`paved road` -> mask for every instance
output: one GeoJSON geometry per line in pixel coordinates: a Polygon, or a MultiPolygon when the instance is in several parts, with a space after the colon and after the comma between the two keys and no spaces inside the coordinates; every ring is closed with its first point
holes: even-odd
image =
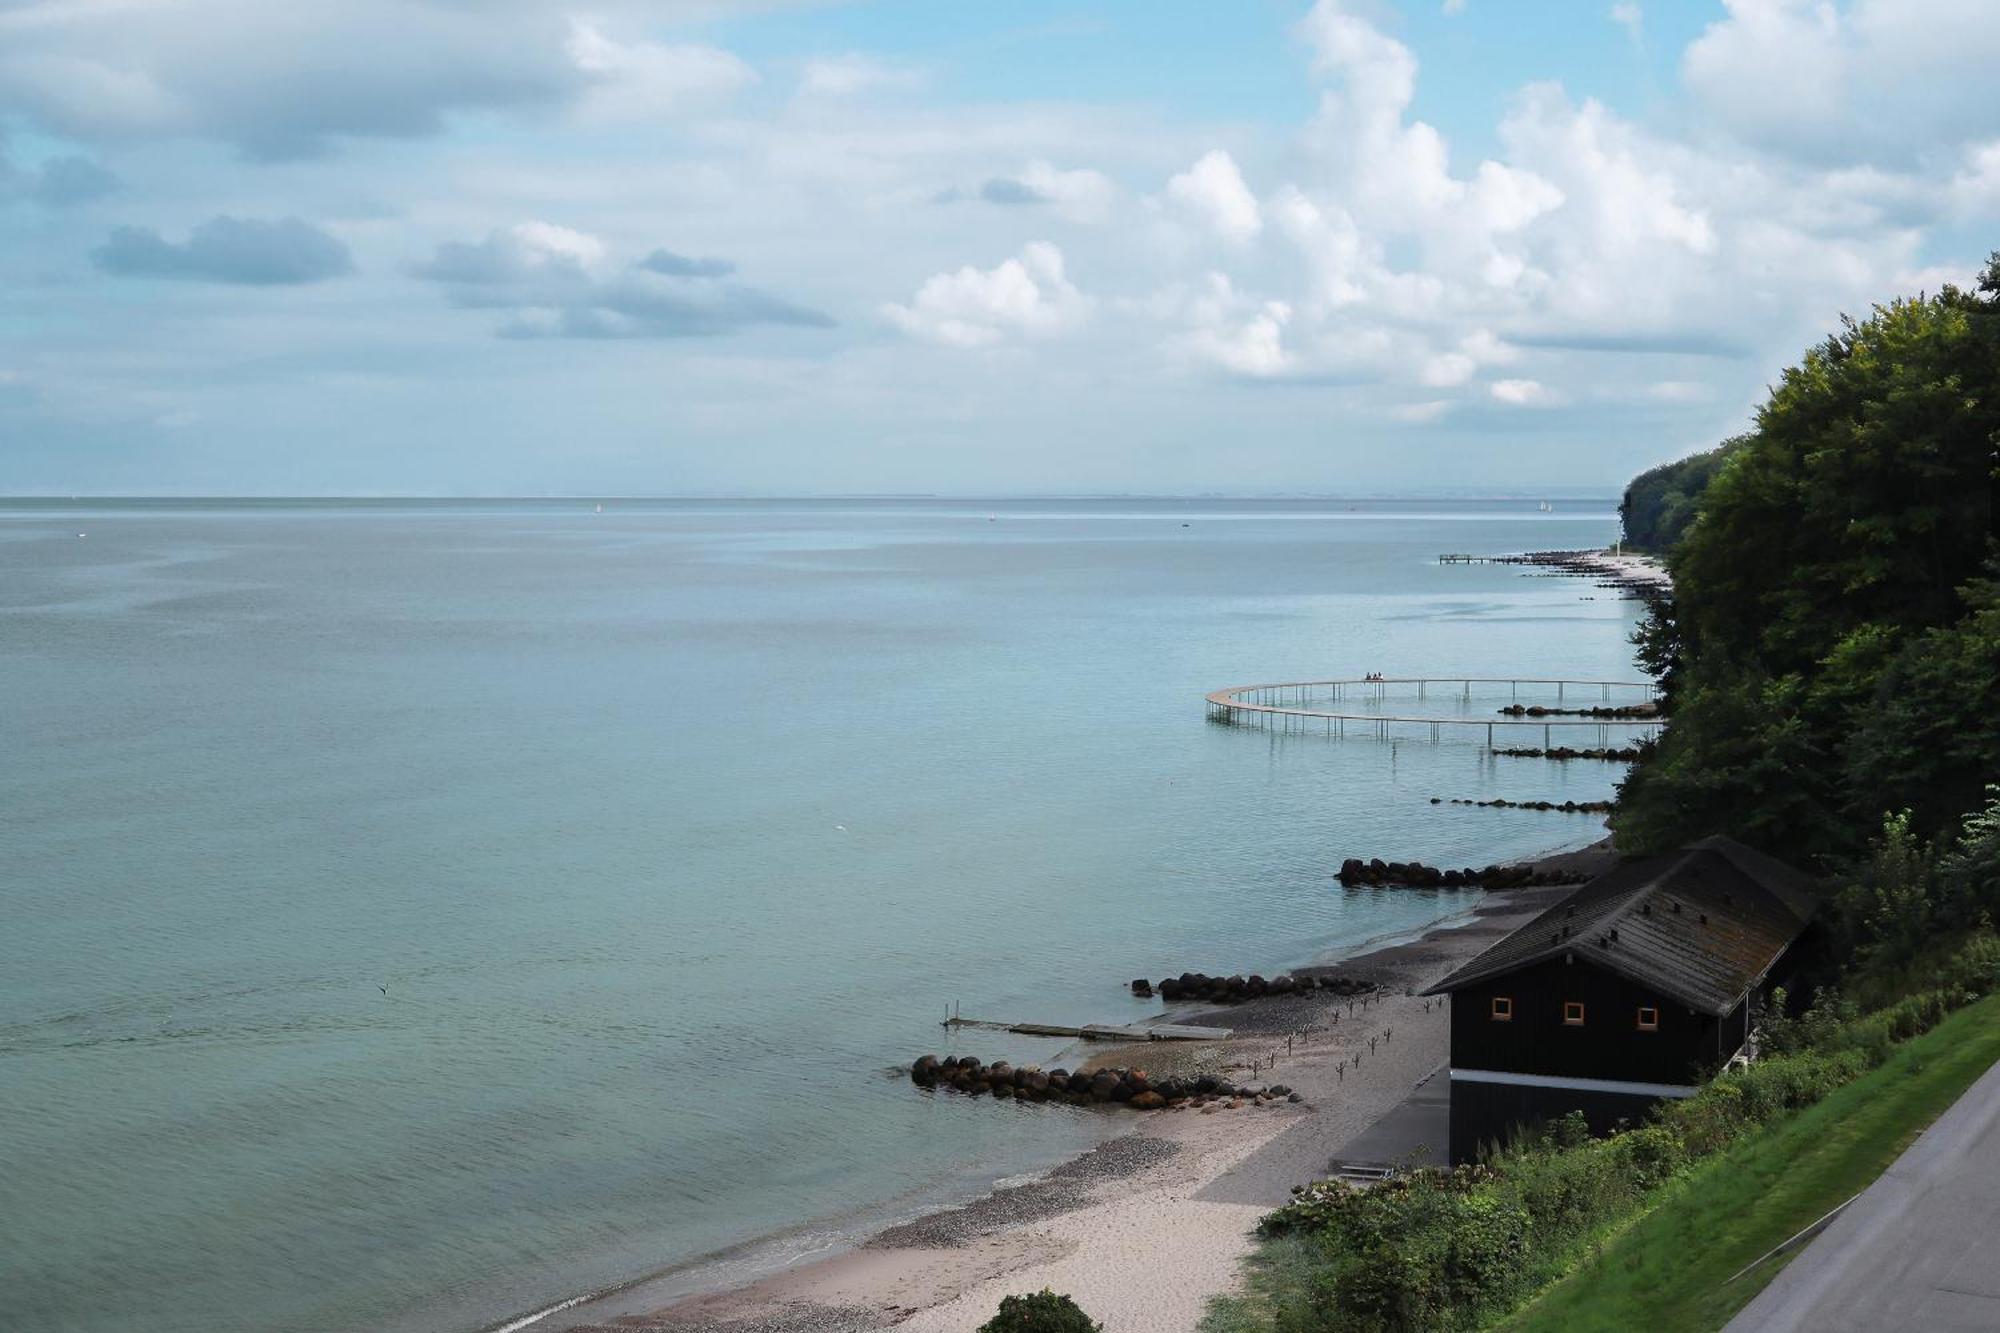
{"type": "Polygon", "coordinates": [[[1727,1326],[1726,1333],[1877,1333],[1881,1330],[1923,1330],[1927,1333],[1983,1333],[2000,1328],[2000,1064],[1995,1065],[1727,1326]]]}

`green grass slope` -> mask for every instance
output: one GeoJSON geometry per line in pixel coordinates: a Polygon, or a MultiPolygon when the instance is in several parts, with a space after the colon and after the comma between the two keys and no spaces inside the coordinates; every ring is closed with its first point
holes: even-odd
{"type": "Polygon", "coordinates": [[[1773,1277],[1798,1249],[1729,1284],[1732,1275],[1870,1184],[2000,1056],[2000,996],[1991,996],[1950,1016],[1929,1032],[1903,1044],[1885,1064],[1856,1079],[1796,1116],[1751,1135],[1689,1173],[1652,1210],[1606,1241],[1599,1253],[1499,1326],[1511,1333],[1621,1333],[1719,1329],[1773,1277]]]}

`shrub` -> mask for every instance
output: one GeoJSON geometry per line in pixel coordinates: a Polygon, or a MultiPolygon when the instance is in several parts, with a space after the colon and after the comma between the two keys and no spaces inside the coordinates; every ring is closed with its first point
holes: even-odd
{"type": "Polygon", "coordinates": [[[1101,1326],[1089,1318],[1070,1297],[1045,1289],[1038,1293],[1003,1298],[996,1316],[980,1327],[979,1333],[1102,1333],[1101,1326]]]}

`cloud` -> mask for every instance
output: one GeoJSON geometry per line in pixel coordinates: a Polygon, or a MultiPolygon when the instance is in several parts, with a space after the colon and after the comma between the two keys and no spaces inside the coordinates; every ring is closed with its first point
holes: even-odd
{"type": "Polygon", "coordinates": [[[1503,379],[1493,382],[1489,387],[1490,396],[1496,401],[1513,406],[1541,406],[1551,404],[1553,396],[1545,385],[1533,379],[1503,379]]]}
{"type": "Polygon", "coordinates": [[[1388,412],[1392,419],[1407,424],[1420,425],[1433,423],[1445,417],[1455,405],[1450,399],[1431,399],[1412,403],[1398,404],[1391,407],[1388,412]]]}
{"type": "Polygon", "coordinates": [[[167,278],[248,285],[299,285],[321,281],[350,272],[353,266],[347,247],[338,239],[298,217],[269,221],[224,216],[216,217],[194,228],[184,243],[169,242],[151,228],[124,226],[114,229],[105,243],[92,252],[92,260],[99,269],[117,276],[167,278]]]}
{"type": "Polygon", "coordinates": [[[1688,88],[1718,122],[1748,145],[1817,162],[1908,161],[2000,134],[2000,101],[1991,94],[1992,71],[2000,65],[2000,27],[1987,0],[1726,0],[1727,17],[1712,23],[1683,53],[1682,74],[1688,88]]]}
{"type": "Polygon", "coordinates": [[[879,89],[916,86],[923,81],[919,71],[883,62],[860,53],[815,58],[807,62],[802,71],[798,88],[799,96],[807,98],[844,98],[879,89]]]}
{"type": "Polygon", "coordinates": [[[587,270],[602,260],[607,248],[596,236],[548,223],[531,221],[493,232],[477,243],[447,242],[439,245],[432,258],[413,267],[414,275],[457,287],[516,286],[556,275],[584,277],[587,270]]]}
{"type": "Polygon", "coordinates": [[[413,275],[440,285],[454,304],[467,308],[503,311],[508,317],[496,331],[512,338],[557,337],[600,339],[714,337],[758,327],[830,328],[835,322],[825,314],[726,279],[736,265],[721,259],[690,259],[660,248],[631,263],[615,263],[606,244],[595,235],[541,221],[530,221],[494,231],[481,241],[441,243],[431,259],[412,267],[413,275]]]}
{"type": "Polygon", "coordinates": [[[953,347],[966,348],[989,346],[1014,337],[1046,338],[1072,330],[1086,318],[1089,303],[1067,277],[1061,249],[1050,243],[1038,242],[1025,246],[1020,255],[985,271],[969,266],[928,278],[908,304],[888,304],[882,313],[909,336],[953,347]]]}
{"type": "Polygon", "coordinates": [[[639,268],[673,277],[708,278],[726,277],[736,271],[736,266],[733,262],[715,257],[689,258],[661,248],[653,250],[638,262],[639,268]]]}
{"type": "MultiPolygon", "coordinates": [[[[1106,174],[1085,168],[1062,170],[1039,157],[1009,176],[989,176],[977,191],[979,200],[1007,208],[1047,205],[1067,222],[1104,223],[1118,200],[1118,188],[1106,174]]],[[[939,202],[954,202],[963,197],[958,190],[948,190],[939,202]]]]}
{"type": "Polygon", "coordinates": [[[120,182],[114,174],[92,159],[78,155],[66,155],[46,160],[40,167],[33,193],[38,200],[53,207],[68,207],[93,201],[116,190],[120,182]]]}
{"type": "Polygon", "coordinates": [[[979,197],[986,202],[1004,207],[1049,205],[1066,220],[1083,223],[1100,223],[1107,218],[1117,197],[1117,188],[1104,173],[1088,169],[1060,170],[1045,160],[1036,159],[1015,175],[990,177],[980,186],[979,197]]]}
{"type": "Polygon", "coordinates": [[[1609,16],[1612,21],[1625,29],[1636,40],[1641,36],[1643,25],[1643,13],[1640,4],[1633,0],[1619,0],[1610,7],[1609,16]]]}
{"type": "Polygon", "coordinates": [[[979,195],[986,202],[1003,206],[1033,205],[1050,203],[1049,197],[1020,179],[996,177],[987,180],[980,188],[979,195]]]}
{"type": "Polygon", "coordinates": [[[0,128],[0,204],[16,199],[30,199],[52,208],[66,208],[90,202],[116,190],[120,182],[115,175],[91,158],[73,154],[52,157],[31,168],[18,167],[10,160],[4,130],[0,128]]]}
{"type": "Polygon", "coordinates": [[[1294,368],[1294,357],[1285,345],[1284,333],[1292,317],[1292,307],[1282,300],[1253,300],[1238,293],[1228,277],[1220,272],[1210,272],[1194,294],[1183,302],[1169,292],[1160,306],[1173,311],[1190,328],[1172,344],[1194,360],[1247,378],[1264,379],[1281,376],[1294,368]]]}
{"type": "Polygon", "coordinates": [[[1225,240],[1237,244],[1252,240],[1262,228],[1262,211],[1229,153],[1216,148],[1205,153],[1188,170],[1169,179],[1166,189],[1167,197],[1182,206],[1225,240]]]}
{"type": "Polygon", "coordinates": [[[565,50],[586,83],[578,113],[587,120],[598,122],[646,122],[667,119],[693,105],[725,99],[756,81],[755,71],[732,53],[707,45],[614,40],[599,28],[581,20],[572,20],[565,50]]]}
{"type": "Polygon", "coordinates": [[[344,140],[413,138],[438,134],[455,114],[573,106],[594,120],[653,119],[732,93],[755,78],[748,66],[728,52],[705,45],[618,40],[607,25],[576,20],[552,0],[473,5],[447,0],[340,0],[340,4],[258,0],[176,0],[172,3],[27,3],[0,8],[0,108],[55,136],[90,142],[185,136],[230,142],[252,159],[277,160],[323,156],[344,140]]]}

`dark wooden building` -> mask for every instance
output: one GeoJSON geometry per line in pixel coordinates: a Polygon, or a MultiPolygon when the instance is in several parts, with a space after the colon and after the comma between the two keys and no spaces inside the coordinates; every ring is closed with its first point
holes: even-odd
{"type": "Polygon", "coordinates": [[[1795,870],[1728,838],[1714,837],[1664,856],[1628,861],[1580,887],[1425,992],[1451,996],[1451,1162],[1467,1162],[1519,1129],[1579,1110],[1598,1134],[1625,1120],[1636,1122],[1659,1099],[1686,1096],[1746,1046],[1755,1007],[1814,910],[1811,880],[1795,870]]]}

